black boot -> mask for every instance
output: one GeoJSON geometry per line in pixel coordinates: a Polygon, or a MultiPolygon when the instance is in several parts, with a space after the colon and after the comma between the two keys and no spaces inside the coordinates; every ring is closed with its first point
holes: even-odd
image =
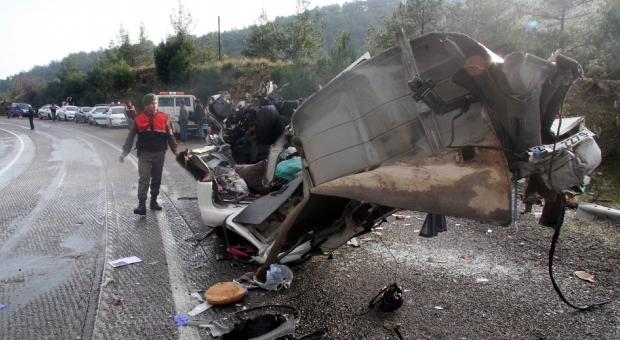
{"type": "Polygon", "coordinates": [[[138,207],[134,209],[134,214],[142,215],[146,215],[146,199],[139,199],[139,203],[138,207]]]}
{"type": "Polygon", "coordinates": [[[153,210],[162,210],[162,206],[157,203],[157,196],[151,196],[150,209],[153,210]]]}
{"type": "Polygon", "coordinates": [[[523,212],[521,212],[521,214],[530,213],[532,212],[532,204],[530,203],[526,203],[525,206],[525,208],[523,212]]]}

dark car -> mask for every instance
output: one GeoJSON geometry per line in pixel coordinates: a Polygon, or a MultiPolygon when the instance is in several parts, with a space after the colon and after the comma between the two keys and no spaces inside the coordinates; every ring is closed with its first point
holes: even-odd
{"type": "Polygon", "coordinates": [[[94,107],[80,107],[76,113],[75,112],[74,120],[77,124],[79,122],[86,123],[88,120],[88,114],[92,109],[94,107]]]}
{"type": "Polygon", "coordinates": [[[28,112],[30,105],[26,103],[22,103],[18,102],[16,103],[12,103],[11,108],[12,115],[15,117],[20,115],[25,116],[28,112]]]}

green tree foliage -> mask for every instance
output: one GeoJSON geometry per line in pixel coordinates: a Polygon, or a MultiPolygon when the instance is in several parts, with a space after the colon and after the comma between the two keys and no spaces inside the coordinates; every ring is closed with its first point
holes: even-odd
{"type": "Polygon", "coordinates": [[[195,25],[193,17],[190,11],[185,9],[185,8],[181,1],[179,0],[177,8],[173,8],[173,13],[169,16],[171,24],[173,28],[175,35],[190,35],[195,25]]]}
{"type": "Polygon", "coordinates": [[[193,26],[193,19],[189,10],[186,10],[180,0],[177,8],[173,9],[173,14],[170,15],[170,20],[175,34],[167,38],[165,42],[161,42],[154,50],[154,59],[157,75],[161,82],[170,85],[180,85],[186,80],[188,75],[193,71],[193,67],[199,59],[199,55],[197,49],[196,44],[190,33],[193,26]]]}
{"type": "Polygon", "coordinates": [[[270,22],[259,26],[255,25],[250,28],[251,29],[250,33],[246,36],[247,48],[243,49],[241,53],[243,56],[251,58],[266,58],[273,61],[283,58],[283,57],[279,52],[279,41],[282,39],[281,34],[281,27],[276,22],[270,22]]]}
{"type": "Polygon", "coordinates": [[[444,29],[445,23],[445,12],[444,0],[406,0],[399,5],[394,11],[391,18],[383,21],[387,29],[380,29],[377,31],[374,27],[367,32],[374,35],[369,38],[375,41],[375,46],[369,46],[369,47],[382,50],[396,45],[395,33],[403,29],[406,35],[411,39],[423,34],[444,29]]]}
{"type": "MultiPolygon", "coordinates": [[[[604,69],[604,75],[611,77],[615,79],[620,79],[620,49],[620,2],[613,0],[608,0],[602,12],[602,18],[600,27],[598,33],[598,44],[600,53],[600,67],[604,69]]],[[[597,60],[594,64],[599,63],[597,60]]]]}
{"type": "Polygon", "coordinates": [[[202,37],[204,38],[199,39],[198,44],[197,55],[197,62],[200,64],[204,64],[213,63],[218,61],[218,53],[217,48],[214,41],[214,37],[213,33],[208,35],[202,37]]]}
{"type": "Polygon", "coordinates": [[[503,55],[516,51],[523,50],[526,45],[525,41],[533,34],[532,28],[528,28],[528,16],[524,15],[523,9],[532,7],[527,0],[504,1],[500,0],[467,0],[452,3],[446,7],[446,24],[448,30],[464,33],[481,42],[498,54],[503,55]]]}
{"type": "Polygon", "coordinates": [[[71,78],[77,77],[82,75],[79,65],[72,54],[61,63],[60,71],[56,75],[61,81],[65,81],[71,78]]]}
{"type": "Polygon", "coordinates": [[[89,106],[93,106],[100,103],[103,103],[107,102],[106,97],[103,93],[97,90],[93,91],[87,91],[84,95],[81,102],[82,103],[81,105],[89,106]]]}
{"type": "Polygon", "coordinates": [[[276,84],[281,85],[290,82],[289,86],[283,88],[282,94],[285,99],[295,99],[309,96],[319,89],[321,82],[313,65],[306,64],[300,61],[296,61],[292,67],[284,68],[275,68],[270,77],[276,84]]]}
{"type": "Polygon", "coordinates": [[[275,22],[270,22],[260,25],[255,25],[250,28],[250,33],[246,36],[247,48],[242,51],[242,55],[248,57],[261,58],[267,58],[273,61],[278,60],[295,60],[299,58],[304,58],[311,60],[324,45],[324,35],[326,24],[320,22],[318,13],[312,13],[307,7],[307,2],[300,0],[298,10],[299,11],[292,20],[281,24],[275,22]]]}
{"type": "Polygon", "coordinates": [[[212,95],[218,93],[222,88],[222,78],[221,67],[217,64],[210,64],[201,74],[198,79],[198,85],[196,88],[195,95],[204,101],[202,103],[206,103],[207,98],[212,95]]]}
{"type": "Polygon", "coordinates": [[[110,77],[112,81],[112,85],[114,90],[121,91],[125,90],[132,86],[135,80],[135,72],[131,66],[124,60],[122,60],[117,63],[113,65],[110,71],[110,77]]]}
{"type": "Polygon", "coordinates": [[[531,13],[540,20],[549,22],[544,26],[546,27],[542,32],[551,37],[555,46],[551,46],[552,50],[559,48],[564,50],[575,42],[575,35],[577,31],[582,29],[584,20],[588,20],[589,15],[585,15],[588,6],[595,5],[597,1],[593,0],[542,0],[535,7],[535,11],[531,13]]]}
{"type": "Polygon", "coordinates": [[[152,54],[153,46],[152,42],[148,38],[148,34],[145,27],[142,21],[140,25],[140,30],[138,38],[138,42],[134,46],[134,65],[138,67],[144,66],[152,64],[153,60],[152,54]]]}
{"type": "Polygon", "coordinates": [[[357,59],[357,54],[351,45],[351,38],[349,34],[345,32],[341,32],[341,34],[337,34],[334,38],[334,43],[330,48],[326,57],[320,60],[319,64],[323,69],[323,75],[324,79],[330,79],[337,75],[357,59]]]}
{"type": "Polygon", "coordinates": [[[139,67],[151,64],[152,62],[152,44],[148,39],[147,33],[143,23],[141,23],[140,30],[137,43],[133,44],[130,37],[129,32],[124,29],[123,25],[120,26],[116,42],[116,44],[112,39],[106,52],[106,58],[109,64],[116,64],[122,60],[132,67],[139,67]]]}
{"type": "Polygon", "coordinates": [[[298,11],[293,20],[283,25],[282,32],[282,39],[280,42],[280,49],[284,55],[284,59],[291,60],[295,60],[299,58],[304,58],[311,60],[324,45],[324,34],[326,27],[326,23],[320,23],[318,12],[313,14],[308,8],[309,1],[305,0],[298,0],[298,11]]]}
{"type": "Polygon", "coordinates": [[[74,56],[72,54],[61,63],[61,68],[57,75],[58,79],[60,80],[61,88],[60,99],[56,98],[57,101],[65,97],[73,97],[74,99],[79,101],[85,89],[85,76],[80,69],[78,64],[74,56]]]}
{"type": "Polygon", "coordinates": [[[154,49],[154,58],[157,76],[163,84],[181,84],[192,71],[193,61],[196,60],[196,47],[191,37],[181,34],[167,38],[166,42],[162,42],[154,49]]]}

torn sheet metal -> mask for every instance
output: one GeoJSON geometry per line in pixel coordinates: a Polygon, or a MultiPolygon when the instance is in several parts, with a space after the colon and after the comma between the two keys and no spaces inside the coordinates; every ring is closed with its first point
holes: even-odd
{"type": "Polygon", "coordinates": [[[470,218],[496,224],[507,224],[511,222],[511,211],[510,206],[511,198],[510,175],[502,151],[489,149],[480,149],[471,161],[460,161],[460,151],[454,149],[441,155],[398,163],[359,174],[342,177],[318,186],[311,190],[312,194],[346,197],[407,210],[413,210],[466,218],[470,218]]]}

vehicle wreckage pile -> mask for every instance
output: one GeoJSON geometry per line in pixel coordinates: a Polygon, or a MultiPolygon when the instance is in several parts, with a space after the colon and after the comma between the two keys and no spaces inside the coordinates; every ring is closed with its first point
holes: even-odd
{"type": "Polygon", "coordinates": [[[431,33],[409,41],[400,33],[398,45],[372,57],[365,55],[310,97],[300,100],[282,101],[281,88],[266,82],[259,93],[236,105],[230,102],[225,93],[212,97],[208,109],[212,128],[205,147],[186,152],[179,159],[196,178],[199,206],[203,222],[210,227],[221,227],[244,238],[252,246],[237,254],[262,265],[256,276],[262,282],[269,264],[302,261],[314,255],[333,251],[353,237],[370,232],[373,226],[397,210],[414,210],[428,213],[427,226],[440,228],[444,215],[473,219],[490,224],[505,225],[513,222],[514,202],[512,184],[521,178],[528,178],[528,190],[543,196],[545,204],[539,223],[557,228],[562,224],[565,194],[580,194],[588,175],[601,161],[600,150],[581,118],[562,119],[562,103],[573,82],[582,76],[581,66],[574,60],[557,53],[547,59],[519,52],[500,57],[467,36],[454,33],[431,33]]]}

